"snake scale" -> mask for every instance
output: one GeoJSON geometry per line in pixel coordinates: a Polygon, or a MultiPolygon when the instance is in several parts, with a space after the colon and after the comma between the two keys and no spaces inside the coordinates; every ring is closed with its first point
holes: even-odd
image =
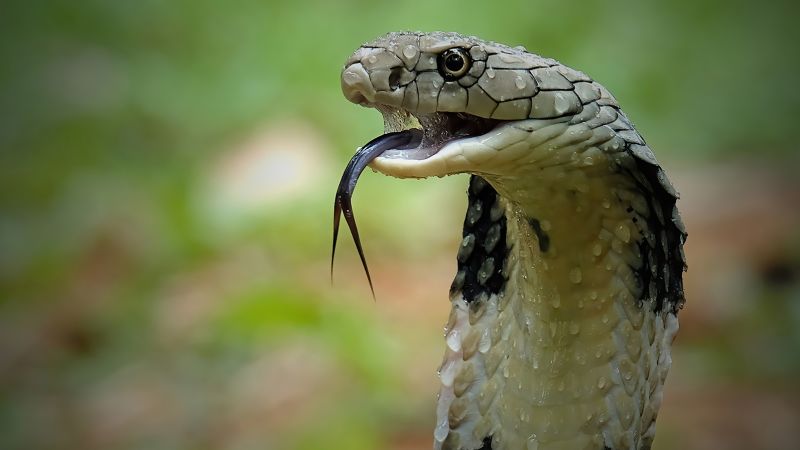
{"type": "Polygon", "coordinates": [[[385,134],[361,148],[345,172],[336,200],[335,225],[343,211],[363,257],[349,200],[359,174],[367,164],[387,176],[415,178],[470,173],[467,210],[457,257],[457,272],[449,293],[452,307],[445,334],[446,350],[439,373],[441,385],[436,412],[434,448],[454,450],[648,449],[652,444],[666,376],[671,363],[670,348],[678,327],[677,314],[684,302],[682,275],[686,267],[683,249],[686,233],[676,206],[678,195],[649,148],[608,90],[583,73],[526,50],[453,33],[393,32],[363,45],[347,60],[341,76],[342,91],[349,101],[379,110],[384,116],[385,134]]]}

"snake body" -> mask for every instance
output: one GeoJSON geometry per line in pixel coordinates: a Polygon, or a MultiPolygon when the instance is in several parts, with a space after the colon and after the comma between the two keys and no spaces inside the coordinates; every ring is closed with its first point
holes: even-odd
{"type": "Polygon", "coordinates": [[[350,101],[379,110],[384,116],[387,136],[422,129],[423,137],[415,148],[388,148],[372,161],[372,167],[389,176],[418,178],[470,172],[467,210],[457,260],[458,271],[450,290],[451,312],[447,325],[434,439],[435,449],[617,449],[647,449],[652,443],[665,379],[671,363],[670,346],[678,328],[677,312],[684,304],[682,277],[686,265],[682,248],[686,234],[676,207],[677,194],[651,151],[607,90],[584,73],[524,50],[453,33],[404,32],[385,35],[360,47],[346,62],[342,75],[342,91],[350,101]]]}

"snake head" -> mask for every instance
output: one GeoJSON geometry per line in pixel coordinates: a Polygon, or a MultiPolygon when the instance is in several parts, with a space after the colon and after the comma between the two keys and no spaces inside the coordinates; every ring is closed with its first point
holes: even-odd
{"type": "Polygon", "coordinates": [[[418,128],[423,129],[423,140],[417,148],[402,150],[389,150],[373,161],[372,166],[385,174],[400,177],[424,177],[466,172],[477,173],[501,173],[514,153],[500,151],[525,138],[530,130],[525,128],[525,121],[559,120],[563,122],[580,113],[585,103],[604,97],[613,102],[613,98],[584,74],[518,47],[511,47],[453,33],[436,32],[428,33],[401,32],[388,34],[363,45],[346,61],[341,78],[342,91],[347,99],[362,106],[373,107],[383,114],[386,133],[418,128]]]}

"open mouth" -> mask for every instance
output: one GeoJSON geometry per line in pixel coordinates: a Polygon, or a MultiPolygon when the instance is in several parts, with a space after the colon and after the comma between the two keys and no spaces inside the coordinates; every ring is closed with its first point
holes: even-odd
{"type": "Polygon", "coordinates": [[[340,219],[343,214],[354,241],[374,298],[374,289],[361,243],[352,207],[352,196],[360,174],[377,157],[412,160],[423,160],[432,156],[448,143],[458,139],[484,134],[496,126],[499,121],[472,116],[467,114],[442,112],[414,115],[404,110],[383,105],[374,105],[381,112],[384,118],[385,133],[369,142],[359,149],[351,159],[345,169],[336,192],[334,204],[333,233],[331,264],[331,277],[333,277],[333,267],[340,219]]]}
{"type": "Polygon", "coordinates": [[[386,158],[395,158],[415,160],[422,160],[430,157],[437,153],[443,146],[450,142],[458,139],[480,135],[486,133],[498,124],[499,120],[487,119],[463,113],[437,112],[425,114],[413,114],[405,110],[382,105],[373,106],[384,116],[385,133],[396,132],[413,132],[418,129],[422,133],[421,140],[418,146],[412,148],[396,149],[388,149],[378,156],[386,158]]]}

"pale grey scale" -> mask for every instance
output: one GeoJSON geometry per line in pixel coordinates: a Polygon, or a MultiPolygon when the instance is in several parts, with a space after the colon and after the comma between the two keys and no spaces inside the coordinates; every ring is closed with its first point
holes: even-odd
{"type": "Polygon", "coordinates": [[[582,103],[586,105],[596,101],[600,98],[600,91],[598,87],[594,83],[590,82],[576,82],[574,85],[575,92],[581,100],[582,103]]]}
{"type": "Polygon", "coordinates": [[[438,105],[438,97],[442,83],[439,75],[433,72],[425,72],[427,73],[422,73],[417,76],[418,101],[417,112],[425,114],[437,111],[438,105]]]}
{"type": "Polygon", "coordinates": [[[488,55],[484,48],[480,46],[472,46],[469,51],[471,57],[473,61],[478,62],[482,62],[487,61],[488,55]]]}
{"type": "Polygon", "coordinates": [[[375,97],[376,101],[383,102],[402,102],[404,99],[404,94],[405,94],[403,89],[395,89],[393,90],[380,90],[375,93],[375,97]]]}
{"type": "Polygon", "coordinates": [[[462,86],[467,88],[472,86],[476,83],[478,82],[478,78],[475,77],[470,75],[466,75],[458,79],[458,84],[462,86]]]}
{"type": "Polygon", "coordinates": [[[421,56],[421,54],[416,48],[413,44],[406,44],[414,48],[413,53],[405,52],[401,49],[399,53],[399,57],[403,62],[406,69],[410,71],[414,69],[418,62],[421,56]]]}
{"type": "MultiPolygon", "coordinates": [[[[569,123],[572,125],[588,122],[590,120],[598,116],[600,112],[600,107],[593,100],[592,102],[584,103],[583,108],[579,114],[574,115],[571,119],[569,123]]],[[[576,94],[580,95],[576,88],[576,94]]]]}
{"type": "Polygon", "coordinates": [[[389,91],[389,82],[390,70],[377,69],[379,70],[368,70],[371,81],[376,90],[381,91],[389,91]]]}
{"type": "Polygon", "coordinates": [[[593,80],[589,76],[582,72],[560,64],[555,66],[557,71],[563,75],[566,79],[573,83],[580,82],[592,82],[593,80]]]}
{"type": "Polygon", "coordinates": [[[532,106],[529,117],[534,118],[551,118],[563,116],[571,116],[580,112],[583,107],[577,95],[572,91],[541,91],[531,99],[532,106]]]}
{"type": "Polygon", "coordinates": [[[479,85],[475,84],[468,89],[468,101],[467,106],[468,110],[490,111],[489,116],[491,118],[491,113],[496,109],[498,105],[479,85]]]}
{"type": "Polygon", "coordinates": [[[409,111],[416,111],[418,107],[418,101],[419,97],[417,85],[415,80],[405,87],[405,91],[402,106],[405,109],[409,111]]]}
{"type": "Polygon", "coordinates": [[[502,54],[489,55],[487,59],[487,65],[497,70],[502,69],[533,69],[533,60],[526,60],[525,58],[518,56],[502,54]]]}
{"type": "Polygon", "coordinates": [[[477,78],[481,77],[484,73],[485,69],[485,62],[481,61],[474,61],[467,74],[468,75],[477,78]]]}
{"type": "Polygon", "coordinates": [[[419,58],[417,63],[415,67],[415,71],[420,72],[424,72],[428,71],[432,72],[437,70],[438,63],[435,55],[428,53],[422,53],[419,58]]]}
{"type": "Polygon", "coordinates": [[[494,75],[491,77],[486,74],[479,79],[478,84],[488,95],[498,102],[531,97],[537,93],[537,86],[532,75],[528,71],[514,70],[504,70],[500,69],[494,71],[494,75]]]}
{"type": "Polygon", "coordinates": [[[520,99],[500,102],[491,115],[491,118],[501,120],[510,120],[521,116],[529,116],[532,106],[532,101],[528,97],[523,99],[520,99]]]}
{"type": "Polygon", "coordinates": [[[537,68],[530,71],[531,75],[535,78],[537,84],[540,90],[572,90],[574,87],[572,83],[563,75],[553,68],[548,67],[546,68],[537,68]]]}
{"type": "Polygon", "coordinates": [[[361,63],[367,71],[378,70],[387,70],[396,67],[404,66],[404,64],[398,56],[390,52],[381,52],[376,54],[372,54],[362,57],[361,63]]]}
{"type": "Polygon", "coordinates": [[[586,121],[586,125],[591,128],[597,128],[608,124],[613,122],[617,117],[617,109],[607,105],[601,105],[598,100],[595,104],[600,108],[598,114],[594,117],[586,121]]]}
{"type": "MultiPolygon", "coordinates": [[[[394,75],[399,72],[399,77],[396,77],[398,87],[404,87],[408,85],[416,79],[416,74],[413,72],[403,67],[397,70],[390,75],[394,75]]],[[[392,87],[391,82],[390,83],[390,87],[392,87]]]]}
{"type": "Polygon", "coordinates": [[[468,101],[468,97],[467,90],[462,87],[458,82],[445,82],[439,93],[439,97],[443,99],[439,107],[439,111],[448,112],[460,112],[466,109],[468,101]]]}

